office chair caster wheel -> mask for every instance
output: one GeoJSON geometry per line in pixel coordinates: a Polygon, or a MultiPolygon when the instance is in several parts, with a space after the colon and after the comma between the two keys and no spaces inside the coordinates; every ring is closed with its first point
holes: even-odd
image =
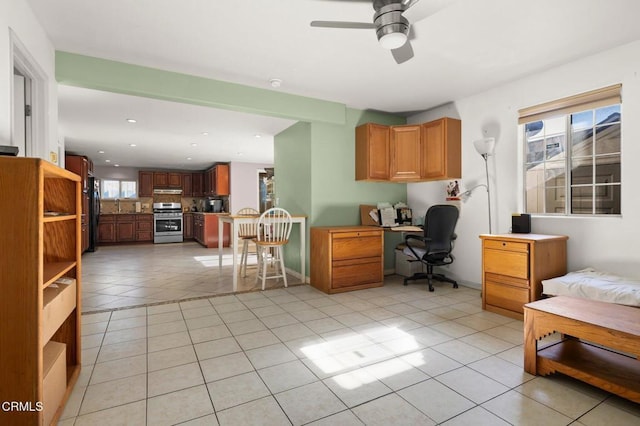
{"type": "Polygon", "coordinates": [[[454,283],[453,288],[459,288],[457,283],[454,283]]]}
{"type": "Polygon", "coordinates": [[[434,287],[431,285],[429,285],[429,292],[434,292],[434,287]]]}
{"type": "Polygon", "coordinates": [[[408,285],[408,278],[405,278],[403,282],[403,285],[406,286],[408,285]]]}

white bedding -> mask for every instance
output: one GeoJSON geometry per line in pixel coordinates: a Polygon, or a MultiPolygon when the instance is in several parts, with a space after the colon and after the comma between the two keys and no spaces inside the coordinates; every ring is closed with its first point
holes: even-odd
{"type": "Polygon", "coordinates": [[[640,307],[640,281],[611,274],[597,271],[592,268],[587,268],[575,272],[571,272],[563,276],[546,280],[542,280],[543,288],[543,293],[547,295],[561,295],[577,297],[606,302],[640,307]]]}

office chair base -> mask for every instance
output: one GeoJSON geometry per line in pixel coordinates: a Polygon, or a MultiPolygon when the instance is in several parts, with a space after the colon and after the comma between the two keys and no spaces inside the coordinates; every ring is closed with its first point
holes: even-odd
{"type": "Polygon", "coordinates": [[[428,287],[430,292],[434,292],[434,288],[432,282],[433,279],[443,282],[448,282],[453,284],[453,288],[458,288],[458,285],[456,281],[447,277],[442,274],[435,274],[425,273],[417,273],[410,277],[405,278],[402,285],[408,285],[408,282],[411,281],[424,279],[428,280],[428,287]]]}

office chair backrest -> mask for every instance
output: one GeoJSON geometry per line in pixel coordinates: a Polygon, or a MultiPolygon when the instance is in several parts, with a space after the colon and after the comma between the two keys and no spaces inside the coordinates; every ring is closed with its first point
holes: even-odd
{"type": "Polygon", "coordinates": [[[430,253],[437,252],[450,252],[452,249],[452,242],[455,238],[455,229],[459,215],[458,208],[452,205],[433,205],[426,212],[424,223],[424,237],[430,239],[429,250],[430,253]]]}

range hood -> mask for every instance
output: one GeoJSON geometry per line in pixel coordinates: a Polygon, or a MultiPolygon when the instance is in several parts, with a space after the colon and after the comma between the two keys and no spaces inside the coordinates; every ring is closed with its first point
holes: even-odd
{"type": "Polygon", "coordinates": [[[153,192],[155,194],[182,194],[182,189],[154,189],[153,192]]]}

